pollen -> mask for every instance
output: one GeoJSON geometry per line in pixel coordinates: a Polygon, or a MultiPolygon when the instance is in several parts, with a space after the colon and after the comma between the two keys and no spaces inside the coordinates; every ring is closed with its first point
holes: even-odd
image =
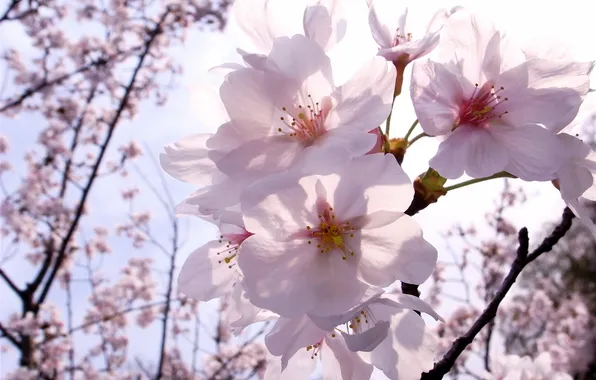
{"type": "Polygon", "coordinates": [[[309,245],[312,238],[318,241],[317,247],[320,254],[329,254],[333,252],[339,252],[342,260],[347,260],[348,256],[355,256],[354,250],[350,248],[348,239],[353,238],[355,229],[349,222],[341,222],[336,216],[332,207],[327,206],[322,213],[318,214],[319,222],[318,226],[313,227],[309,226],[305,227],[308,233],[309,245]]]}
{"type": "Polygon", "coordinates": [[[503,87],[497,87],[489,82],[480,87],[477,83],[472,94],[469,98],[462,101],[460,108],[459,119],[455,127],[464,124],[482,126],[489,122],[500,118],[504,115],[508,113],[504,108],[509,98],[503,97],[502,92],[506,89],[503,87]]]}
{"type": "Polygon", "coordinates": [[[323,135],[327,132],[325,125],[325,121],[331,107],[331,101],[329,97],[324,97],[321,103],[315,102],[309,93],[306,100],[311,104],[301,105],[303,104],[296,104],[291,107],[282,107],[281,111],[288,115],[279,117],[283,127],[276,128],[278,132],[290,137],[295,138],[307,146],[312,144],[317,138],[323,135]]]}

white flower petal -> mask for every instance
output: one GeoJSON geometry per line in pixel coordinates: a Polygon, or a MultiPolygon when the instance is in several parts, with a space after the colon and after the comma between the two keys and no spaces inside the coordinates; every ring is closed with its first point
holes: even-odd
{"type": "Polygon", "coordinates": [[[184,263],[178,278],[178,285],[179,291],[187,296],[200,301],[207,301],[223,295],[232,291],[232,285],[239,278],[238,273],[235,268],[229,268],[230,264],[225,263],[226,251],[227,242],[211,241],[190,254],[184,263]]]}
{"type": "Polygon", "coordinates": [[[342,332],[342,335],[345,340],[347,347],[354,352],[362,351],[366,352],[370,352],[376,348],[381,342],[387,338],[390,324],[388,321],[380,321],[373,327],[359,334],[346,334],[342,332]]]}
{"type": "Polygon", "coordinates": [[[365,281],[377,286],[385,287],[398,280],[414,284],[420,284],[426,280],[435,268],[437,257],[437,250],[422,237],[422,231],[416,222],[409,216],[404,215],[394,222],[381,228],[366,229],[361,232],[362,246],[362,253],[371,252],[371,254],[363,254],[359,264],[359,271],[365,281]]]}
{"type": "Polygon", "coordinates": [[[465,172],[470,176],[476,178],[484,177],[492,175],[505,169],[508,161],[507,151],[503,143],[499,140],[493,137],[492,133],[484,129],[473,126],[462,125],[449,135],[439,146],[437,154],[430,160],[429,165],[440,173],[441,176],[450,179],[454,179],[458,178],[465,172]]]}

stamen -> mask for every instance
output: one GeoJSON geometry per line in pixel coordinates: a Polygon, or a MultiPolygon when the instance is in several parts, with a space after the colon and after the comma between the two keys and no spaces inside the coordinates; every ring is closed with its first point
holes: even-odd
{"type": "Polygon", "coordinates": [[[484,125],[492,120],[500,118],[508,112],[502,110],[503,104],[509,100],[500,94],[506,89],[502,86],[497,88],[494,84],[488,83],[481,87],[476,83],[473,91],[469,99],[463,101],[460,110],[459,119],[455,127],[462,124],[469,124],[479,126],[484,125]]]}
{"type": "MultiPolygon", "coordinates": [[[[315,102],[309,93],[307,97],[310,104],[306,105],[307,111],[301,111],[296,115],[290,115],[287,107],[282,107],[282,111],[287,113],[291,116],[292,122],[288,122],[288,118],[283,116],[279,118],[285,127],[278,127],[277,131],[290,137],[295,137],[308,146],[313,143],[315,139],[327,132],[324,124],[329,108],[325,109],[321,108],[319,102],[315,102]]],[[[305,110],[304,105],[299,104],[294,107],[300,110],[305,110]]],[[[323,104],[330,104],[329,100],[323,104]]]]}

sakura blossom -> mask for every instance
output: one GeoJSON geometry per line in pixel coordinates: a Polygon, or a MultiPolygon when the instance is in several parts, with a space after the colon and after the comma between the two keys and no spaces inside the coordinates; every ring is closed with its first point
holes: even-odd
{"type": "Polygon", "coordinates": [[[451,10],[438,9],[428,23],[425,30],[420,28],[420,25],[412,24],[408,16],[409,8],[398,2],[387,0],[367,0],[369,8],[369,22],[372,35],[379,47],[379,55],[391,62],[397,62],[404,66],[409,63],[432,52],[439,44],[440,33],[443,25],[450,15],[460,8],[455,8],[451,10]]]}
{"type": "Polygon", "coordinates": [[[318,44],[325,51],[329,51],[342,40],[345,34],[347,25],[343,10],[344,6],[340,0],[301,0],[290,3],[278,0],[240,0],[235,2],[232,11],[240,28],[243,32],[240,37],[238,50],[247,64],[255,68],[263,68],[277,38],[282,37],[290,37],[297,34],[302,34],[318,44]]]}
{"type": "Polygon", "coordinates": [[[217,240],[210,241],[190,254],[184,264],[178,277],[178,288],[180,292],[198,301],[206,301],[232,292],[233,286],[242,277],[236,265],[241,245],[252,234],[245,229],[240,214],[231,212],[227,212],[218,219],[219,229],[221,234],[217,240]]]}
{"type": "Polygon", "coordinates": [[[336,174],[307,176],[297,179],[281,176],[255,184],[244,196],[241,207],[246,228],[254,234],[244,241],[237,263],[244,274],[243,284],[251,303],[287,317],[294,317],[305,313],[323,316],[343,313],[398,280],[419,284],[429,277],[435,265],[437,254],[436,249],[423,239],[420,227],[408,216],[403,214],[412,197],[411,181],[390,155],[374,154],[355,158],[336,174]]]}
{"type": "Polygon", "coordinates": [[[592,220],[589,213],[580,202],[580,199],[586,199],[592,201],[596,201],[596,153],[579,139],[566,133],[561,133],[557,135],[564,152],[569,156],[557,174],[557,178],[554,182],[561,192],[561,196],[579,218],[591,231],[596,237],[596,226],[592,220]]]}
{"type": "Polygon", "coordinates": [[[458,178],[465,173],[473,178],[486,177],[505,171],[524,180],[552,180],[564,161],[557,139],[551,131],[563,128],[573,120],[589,87],[589,74],[593,62],[580,63],[538,58],[527,59],[520,48],[489,21],[463,9],[455,13],[447,20],[441,34],[440,61],[431,60],[414,62],[411,87],[412,101],[421,126],[429,136],[446,136],[440,145],[437,153],[428,163],[445,178],[458,178]]]}
{"type": "Polygon", "coordinates": [[[494,364],[492,373],[485,376],[486,380],[521,380],[525,379],[546,380],[571,380],[572,378],[569,374],[562,372],[554,371],[551,366],[551,359],[549,354],[545,352],[541,354],[533,360],[531,357],[521,357],[513,355],[505,356],[498,358],[494,364]]]}
{"type": "MultiPolygon", "coordinates": [[[[242,141],[242,145],[230,151],[216,162],[217,168],[231,178],[251,176],[260,177],[281,172],[293,166],[302,166],[306,173],[312,167],[320,167],[320,161],[333,159],[338,165],[352,158],[369,152],[376,144],[376,136],[368,133],[382,123],[390,112],[392,90],[396,74],[381,58],[373,58],[366,64],[344,85],[335,88],[332,78],[330,60],[318,44],[303,36],[296,35],[290,38],[277,38],[268,59],[268,66],[273,67],[272,71],[261,71],[253,69],[238,70],[229,74],[220,91],[221,97],[231,119],[229,130],[242,141]],[[334,148],[334,157],[325,153],[334,148]]],[[[220,129],[213,139],[221,140],[224,130],[220,129]]]]}
{"type": "MultiPolygon", "coordinates": [[[[0,5],[0,33],[3,37],[0,156],[0,266],[2,379],[77,379],[302,380],[314,374],[326,379],[365,380],[379,376],[390,380],[491,379],[592,379],[595,367],[596,323],[594,239],[596,235],[596,143],[593,132],[596,110],[590,80],[596,57],[571,51],[576,37],[550,38],[536,35],[533,44],[488,17],[459,6],[446,10],[425,6],[429,17],[416,17],[414,8],[391,0],[225,0],[80,1],[76,2],[9,0],[0,5]],[[469,187],[486,210],[473,206],[459,189],[469,187]],[[419,141],[438,142],[438,152],[430,152],[419,141]],[[551,194],[563,209],[552,214],[551,194]],[[503,185],[497,196],[490,195],[497,182],[503,185]],[[410,88],[401,89],[411,73],[410,88]],[[536,198],[541,207],[527,205],[536,198]]],[[[530,26],[549,12],[529,12],[524,21],[530,26]]],[[[587,23],[565,6],[578,25],[587,23]]],[[[569,31],[558,27],[557,37],[569,31]]]]}
{"type": "Polygon", "coordinates": [[[313,373],[319,359],[322,364],[324,377],[337,376],[341,379],[369,379],[374,367],[365,361],[356,353],[349,350],[343,336],[334,331],[326,331],[319,328],[306,316],[292,318],[280,318],[265,339],[267,347],[273,357],[269,358],[265,379],[301,379],[313,373]]]}

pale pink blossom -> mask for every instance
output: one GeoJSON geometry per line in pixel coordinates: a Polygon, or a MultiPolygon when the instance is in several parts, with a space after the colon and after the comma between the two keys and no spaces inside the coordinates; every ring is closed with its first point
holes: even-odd
{"type": "Polygon", "coordinates": [[[271,54],[267,59],[271,71],[261,71],[253,69],[238,70],[229,74],[220,91],[224,103],[231,119],[229,130],[220,129],[210,142],[217,138],[223,146],[226,142],[221,135],[225,133],[240,137],[243,142],[238,148],[232,150],[216,162],[218,168],[233,179],[251,176],[259,177],[281,172],[293,166],[301,165],[305,171],[309,168],[320,168],[322,162],[328,164],[331,160],[339,166],[353,157],[365,154],[375,146],[376,136],[368,133],[382,123],[389,114],[396,72],[382,59],[377,57],[371,60],[343,85],[337,88],[333,82],[329,58],[317,44],[303,36],[296,35],[291,38],[276,38],[271,54]],[[332,148],[336,149],[333,155],[327,153],[332,148]]]}
{"type": "Polygon", "coordinates": [[[424,131],[431,136],[446,136],[429,164],[445,178],[458,178],[465,173],[472,177],[483,177],[506,171],[524,180],[552,180],[564,161],[558,142],[552,131],[561,129],[573,120],[588,89],[591,64],[534,58],[527,60],[522,51],[492,25],[491,21],[461,9],[448,19],[442,32],[439,61],[414,62],[411,90],[415,111],[424,131]]]}
{"type": "Polygon", "coordinates": [[[404,65],[430,53],[436,48],[439,43],[441,29],[448,17],[459,8],[455,8],[450,11],[443,9],[437,10],[425,29],[412,24],[408,12],[408,8],[398,1],[390,0],[368,0],[369,10],[369,23],[373,37],[380,49],[377,54],[392,62],[400,61],[404,65]]]}
{"type": "Polygon", "coordinates": [[[271,354],[281,358],[269,358],[264,380],[282,379],[287,380],[296,380],[303,379],[314,371],[318,361],[320,360],[324,378],[334,378],[345,380],[369,379],[373,370],[373,366],[363,360],[355,353],[349,350],[342,335],[333,331],[326,331],[319,328],[306,316],[291,318],[280,318],[265,338],[266,345],[271,354]]]}
{"type": "Polygon", "coordinates": [[[244,275],[243,283],[248,297],[253,304],[287,317],[293,317],[306,313],[314,315],[338,315],[377,294],[379,289],[390,285],[397,280],[420,284],[429,277],[436,263],[437,252],[423,237],[419,226],[408,216],[403,214],[410,204],[413,194],[412,183],[391,155],[373,154],[354,159],[335,174],[306,176],[296,180],[291,173],[261,181],[249,189],[242,200],[242,209],[245,225],[254,235],[244,241],[237,261],[244,275]]]}
{"type": "Polygon", "coordinates": [[[298,34],[302,34],[316,43],[327,52],[343,39],[347,26],[343,11],[342,0],[300,0],[289,2],[282,0],[239,0],[234,3],[232,10],[236,22],[243,33],[240,37],[238,51],[249,65],[256,68],[262,68],[277,38],[282,37],[288,37],[298,34]]]}
{"type": "Polygon", "coordinates": [[[438,341],[431,330],[427,328],[421,316],[411,310],[425,313],[438,320],[443,320],[428,304],[416,297],[400,293],[390,294],[385,293],[377,296],[341,315],[326,317],[311,317],[312,322],[320,328],[330,331],[339,331],[345,340],[347,346],[351,351],[360,352],[360,356],[367,362],[380,369],[390,380],[403,379],[419,380],[421,373],[433,367],[438,341]]]}
{"type": "Polygon", "coordinates": [[[581,199],[586,199],[592,201],[596,201],[596,153],[587,144],[583,143],[580,139],[565,133],[559,133],[557,137],[566,156],[563,166],[559,169],[555,183],[559,189],[563,199],[576,215],[592,233],[596,236],[596,225],[591,218],[590,212],[583,207],[581,199]]]}
{"type": "Polygon", "coordinates": [[[221,234],[217,240],[213,240],[200,247],[189,255],[184,263],[178,278],[179,291],[187,296],[200,301],[207,301],[231,292],[234,283],[240,280],[240,274],[236,265],[241,246],[246,239],[252,235],[244,227],[241,216],[237,213],[231,212],[225,212],[219,221],[218,225],[221,234]]]}
{"type": "Polygon", "coordinates": [[[513,355],[497,357],[493,362],[491,369],[491,373],[485,375],[485,379],[490,380],[572,380],[572,378],[568,373],[554,371],[552,367],[550,353],[544,352],[532,360],[529,356],[521,357],[513,355]]]}

